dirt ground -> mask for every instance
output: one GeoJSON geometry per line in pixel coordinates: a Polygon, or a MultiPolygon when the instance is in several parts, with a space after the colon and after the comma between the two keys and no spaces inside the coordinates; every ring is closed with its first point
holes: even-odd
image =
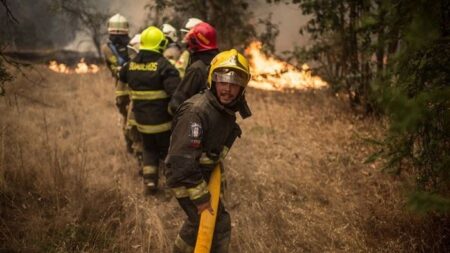
{"type": "MultiPolygon", "coordinates": [[[[254,116],[240,121],[243,137],[237,140],[225,162],[228,186],[225,196],[225,203],[231,215],[233,231],[230,252],[448,252],[450,243],[448,219],[412,214],[405,207],[406,177],[389,175],[381,171],[382,163],[366,164],[365,159],[376,149],[364,139],[380,137],[384,129],[378,119],[361,118],[351,112],[344,99],[331,95],[327,90],[285,93],[266,91],[250,88],[246,94],[254,116]]],[[[25,70],[25,77],[16,71],[16,81],[6,85],[7,95],[0,98],[0,252],[170,252],[184,214],[168,190],[163,188],[155,197],[144,195],[136,161],[126,150],[122,135],[120,118],[114,104],[114,83],[105,69],[95,74],[80,75],[52,73],[44,65],[25,70]]]]}

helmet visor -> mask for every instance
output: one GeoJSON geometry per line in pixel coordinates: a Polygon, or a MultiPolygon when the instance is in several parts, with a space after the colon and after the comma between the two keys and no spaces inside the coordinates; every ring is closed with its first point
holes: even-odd
{"type": "Polygon", "coordinates": [[[247,79],[245,75],[245,74],[235,70],[227,68],[222,68],[224,69],[219,69],[215,71],[214,71],[212,79],[213,81],[218,82],[230,83],[238,85],[244,87],[246,87],[247,83],[247,79]]]}

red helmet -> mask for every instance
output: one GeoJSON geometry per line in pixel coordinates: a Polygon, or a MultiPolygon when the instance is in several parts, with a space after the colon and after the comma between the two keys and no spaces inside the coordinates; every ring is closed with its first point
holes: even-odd
{"type": "Polygon", "coordinates": [[[185,37],[185,41],[187,44],[189,49],[194,52],[198,52],[210,50],[217,49],[217,40],[216,31],[214,27],[207,23],[203,22],[193,27],[185,37]]]}

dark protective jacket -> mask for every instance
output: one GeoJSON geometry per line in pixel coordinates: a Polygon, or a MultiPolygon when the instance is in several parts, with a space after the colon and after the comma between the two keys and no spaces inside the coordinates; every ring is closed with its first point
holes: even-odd
{"type": "Polygon", "coordinates": [[[172,117],[168,112],[168,104],[172,95],[180,81],[179,74],[175,68],[162,54],[150,51],[146,51],[142,50],[128,63],[124,65],[120,72],[120,80],[127,83],[130,89],[130,94],[133,101],[133,110],[138,130],[141,132],[150,134],[159,133],[170,130],[172,117]]]}
{"type": "Polygon", "coordinates": [[[105,62],[113,77],[117,79],[118,77],[118,73],[123,65],[130,60],[128,53],[127,45],[131,39],[127,35],[110,35],[108,41],[102,47],[102,51],[105,62]]]}
{"type": "Polygon", "coordinates": [[[203,203],[209,200],[210,196],[206,184],[215,165],[223,159],[232,145],[236,137],[240,136],[241,131],[236,121],[235,111],[229,109],[220,104],[217,98],[213,94],[211,90],[206,91],[196,95],[184,102],[179,108],[174,119],[172,133],[171,141],[168,154],[166,158],[166,173],[167,183],[174,191],[177,198],[188,197],[196,204],[203,203]]]}
{"type": "Polygon", "coordinates": [[[209,67],[210,63],[214,57],[218,54],[218,50],[209,50],[211,51],[197,52],[192,54],[190,59],[190,63],[186,70],[185,75],[177,89],[174,94],[171,100],[169,105],[171,112],[175,112],[179,106],[186,100],[194,95],[207,88],[206,86],[208,74],[209,67]]]}

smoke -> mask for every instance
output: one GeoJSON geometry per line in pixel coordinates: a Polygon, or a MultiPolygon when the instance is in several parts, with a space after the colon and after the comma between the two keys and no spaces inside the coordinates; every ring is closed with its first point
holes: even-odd
{"type": "MultiPolygon", "coordinates": [[[[70,19],[66,16],[51,9],[54,4],[52,0],[16,0],[7,2],[16,18],[19,20],[19,24],[14,24],[7,22],[6,15],[0,15],[0,24],[2,28],[0,31],[1,40],[7,43],[12,50],[36,49],[59,49],[63,48],[84,51],[95,51],[91,40],[86,33],[78,32],[79,24],[70,19]]],[[[276,53],[280,53],[287,50],[292,50],[294,46],[303,46],[308,44],[308,37],[299,34],[300,27],[304,25],[309,18],[302,15],[300,10],[297,5],[280,3],[278,4],[270,4],[263,0],[253,1],[249,1],[250,7],[254,15],[254,20],[267,18],[272,12],[272,22],[278,25],[280,32],[275,44],[276,53]]],[[[112,0],[98,0],[90,2],[93,7],[103,11],[111,16],[118,12],[123,15],[129,20],[130,26],[130,37],[139,32],[142,28],[153,24],[148,24],[148,10],[145,5],[153,2],[149,0],[136,0],[132,1],[112,0]]],[[[256,27],[257,31],[263,29],[262,25],[256,27]]]]}
{"type": "Polygon", "coordinates": [[[131,4],[128,2],[121,0],[112,0],[108,2],[109,8],[111,14],[119,13],[127,18],[130,24],[130,36],[141,32],[140,29],[145,26],[152,25],[150,24],[145,24],[147,16],[147,11],[144,6],[152,1],[146,0],[137,0],[129,1],[133,3],[131,4]]]}
{"type": "MultiPolygon", "coordinates": [[[[280,3],[276,4],[270,4],[263,0],[258,0],[259,3],[255,5],[254,13],[255,17],[263,19],[267,17],[272,13],[272,22],[278,25],[280,32],[275,43],[275,49],[276,53],[293,50],[294,46],[305,46],[309,43],[309,39],[307,35],[301,35],[299,32],[300,28],[305,25],[309,18],[310,17],[302,15],[301,9],[297,5],[280,3]]],[[[262,28],[257,26],[257,30],[262,28]]]]}
{"type": "Polygon", "coordinates": [[[8,1],[7,4],[18,21],[18,23],[13,23],[4,15],[0,15],[0,32],[1,42],[6,44],[10,50],[27,49],[25,50],[40,49],[51,49],[65,44],[73,40],[75,35],[73,31],[76,25],[66,17],[58,15],[51,10],[51,1],[42,0],[38,1],[32,0],[18,0],[14,1],[8,1]]]}

